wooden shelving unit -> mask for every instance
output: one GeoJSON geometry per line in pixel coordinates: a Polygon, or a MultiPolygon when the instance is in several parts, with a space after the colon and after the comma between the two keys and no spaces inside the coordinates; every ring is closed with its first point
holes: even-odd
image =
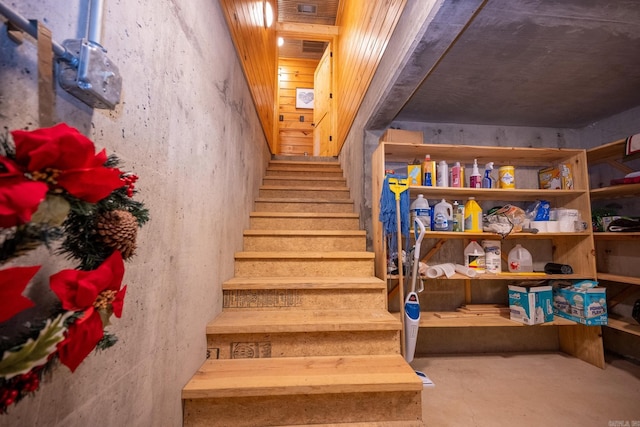
{"type": "MultiPolygon", "coordinates": [[[[624,173],[628,173],[634,170],[624,163],[631,159],[625,157],[625,139],[622,139],[587,150],[587,159],[589,166],[604,163],[624,173]]],[[[601,200],[640,197],[640,183],[634,184],[623,184],[591,189],[590,194],[591,200],[601,200]]],[[[594,237],[596,244],[606,242],[611,244],[640,241],[640,232],[595,232],[594,237]]],[[[631,287],[640,286],[640,277],[597,271],[597,279],[627,285],[626,290],[630,290],[631,287]]],[[[617,318],[610,313],[608,327],[635,335],[640,337],[640,326],[635,322],[617,318]]],[[[637,154],[633,158],[640,158],[637,154]]]]}
{"type": "MultiPolygon", "coordinates": [[[[401,163],[407,164],[428,154],[437,162],[444,160],[450,164],[458,162],[469,167],[476,158],[479,165],[495,161],[496,168],[500,165],[512,165],[516,167],[516,182],[519,173],[531,173],[536,176],[539,169],[566,163],[571,166],[573,172],[574,190],[546,190],[535,188],[497,189],[482,189],[414,186],[409,189],[412,200],[419,194],[432,201],[437,199],[464,200],[471,196],[481,203],[534,202],[541,199],[550,201],[553,206],[577,209],[584,220],[591,217],[586,150],[503,147],[390,143],[382,141],[373,153],[372,190],[372,217],[378,219],[380,211],[379,201],[387,165],[401,163]]],[[[588,230],[584,232],[560,233],[511,233],[504,239],[514,243],[530,241],[548,240],[554,262],[571,265],[574,271],[573,275],[550,275],[540,274],[524,275],[502,274],[498,275],[484,274],[472,279],[459,274],[445,280],[463,281],[466,303],[472,303],[473,293],[473,284],[491,280],[505,281],[504,286],[515,281],[550,279],[596,279],[596,269],[593,233],[588,230]]],[[[604,367],[604,355],[600,327],[587,326],[557,317],[553,322],[544,325],[558,327],[558,337],[561,349],[598,367],[604,367]]],[[[505,327],[526,326],[502,316],[490,316],[443,318],[426,311],[421,313],[420,328],[463,327],[505,327]]],[[[491,233],[427,232],[424,242],[431,242],[435,251],[446,241],[461,241],[465,243],[471,239],[501,240],[501,236],[491,233]]],[[[387,276],[387,254],[381,222],[373,220],[373,243],[376,256],[376,275],[384,280],[397,282],[397,277],[387,276]]],[[[463,258],[460,252],[460,259],[448,261],[460,263],[463,258]]],[[[429,286],[431,279],[425,279],[425,287],[429,286]]]]}

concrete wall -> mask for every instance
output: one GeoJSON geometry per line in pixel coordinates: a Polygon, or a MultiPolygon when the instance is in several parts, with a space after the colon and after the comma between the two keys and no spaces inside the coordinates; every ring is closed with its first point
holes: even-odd
{"type": "MultiPolygon", "coordinates": [[[[109,330],[120,338],[115,347],[90,355],[73,375],[61,365],[35,395],[10,408],[9,415],[0,415],[0,425],[25,426],[179,426],[182,422],[181,389],[206,358],[205,326],[221,309],[221,282],[233,276],[233,254],[242,246],[242,230],[247,227],[249,213],[269,157],[268,148],[218,2],[201,0],[180,3],[174,0],[106,0],[102,43],[108,50],[108,57],[118,66],[123,79],[121,104],[113,111],[93,110],[63,91],[58,90],[56,118],[77,128],[94,141],[97,147],[119,155],[123,168],[139,175],[137,198],[149,207],[152,220],[139,231],[137,256],[127,263],[124,283],[129,284],[122,319],[115,319],[109,330]]],[[[0,124],[9,129],[38,127],[36,48],[30,37],[20,46],[8,40],[4,27],[0,33],[0,124]]],[[[8,3],[27,18],[44,20],[58,42],[83,35],[89,1],[26,0],[8,3]]],[[[66,264],[43,249],[18,263],[45,265],[51,273],[66,264]]]]}

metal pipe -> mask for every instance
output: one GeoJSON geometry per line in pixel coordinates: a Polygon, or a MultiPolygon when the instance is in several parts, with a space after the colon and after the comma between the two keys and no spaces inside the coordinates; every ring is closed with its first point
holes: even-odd
{"type": "Polygon", "coordinates": [[[89,19],[88,32],[87,37],[89,41],[94,43],[101,44],[103,13],[104,8],[103,5],[103,0],[90,0],[90,14],[89,19]]]}
{"type": "MultiPolygon", "coordinates": [[[[20,29],[28,34],[37,40],[37,25],[25,18],[5,4],[0,1],[0,14],[4,15],[6,18],[20,29]]],[[[52,41],[52,47],[54,54],[62,60],[77,66],[78,60],[76,57],[65,48],[53,40],[52,41]]]]}

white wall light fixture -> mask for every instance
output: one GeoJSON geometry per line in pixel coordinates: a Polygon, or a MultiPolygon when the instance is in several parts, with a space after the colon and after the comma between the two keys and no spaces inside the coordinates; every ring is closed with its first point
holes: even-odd
{"type": "Polygon", "coordinates": [[[263,4],[263,8],[264,24],[265,28],[270,28],[273,24],[274,19],[274,15],[272,6],[270,2],[266,0],[264,0],[263,4]]]}

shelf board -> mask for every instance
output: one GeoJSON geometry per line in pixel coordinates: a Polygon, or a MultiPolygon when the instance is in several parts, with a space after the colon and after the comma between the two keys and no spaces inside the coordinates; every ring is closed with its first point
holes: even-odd
{"type": "MultiPolygon", "coordinates": [[[[454,232],[428,231],[425,234],[424,239],[488,239],[501,240],[502,238],[499,234],[488,232],[454,232]]],[[[546,233],[530,233],[518,232],[507,235],[505,239],[551,239],[557,237],[588,237],[591,233],[588,231],[583,232],[546,233]]],[[[414,233],[412,229],[410,233],[412,238],[414,237],[414,233]]]]}
{"type": "Polygon", "coordinates": [[[613,318],[609,315],[607,327],[638,336],[640,336],[640,325],[636,323],[631,323],[627,321],[621,319],[613,318]]]}
{"type": "Polygon", "coordinates": [[[619,275],[597,272],[597,280],[603,280],[615,282],[628,284],[640,286],[640,278],[636,277],[619,275]]]}
{"type": "Polygon", "coordinates": [[[474,197],[478,200],[497,200],[520,201],[527,201],[539,199],[552,199],[556,197],[574,196],[575,197],[587,194],[587,190],[570,190],[528,189],[470,188],[415,186],[410,186],[409,191],[415,194],[424,194],[426,199],[437,199],[442,198],[455,200],[456,199],[465,199],[469,197],[474,197]]]}
{"type": "Polygon", "coordinates": [[[593,235],[595,241],[622,241],[629,240],[631,241],[636,240],[640,240],[640,232],[594,232],[593,235]]]}
{"type": "MultiPolygon", "coordinates": [[[[598,146],[590,149],[586,151],[588,165],[594,165],[607,162],[613,160],[628,160],[625,157],[625,151],[626,139],[621,139],[616,141],[598,146]]],[[[638,156],[631,155],[629,159],[637,158],[638,156]]]]}
{"type": "Polygon", "coordinates": [[[393,162],[405,162],[415,159],[423,160],[426,153],[430,155],[432,159],[443,160],[450,162],[472,163],[476,158],[480,166],[490,162],[495,162],[498,158],[502,164],[510,164],[516,166],[547,166],[551,163],[556,163],[586,151],[582,149],[540,148],[514,147],[476,146],[441,144],[432,145],[382,142],[385,146],[385,160],[393,162]]]}
{"type": "Polygon", "coordinates": [[[614,198],[631,197],[640,195],[640,183],[636,183],[632,184],[624,184],[607,187],[599,188],[594,189],[590,190],[590,195],[592,200],[614,198]]]}
{"type": "MultiPolygon", "coordinates": [[[[495,280],[516,280],[520,281],[537,280],[548,280],[552,279],[563,280],[582,280],[590,278],[580,274],[549,274],[541,273],[525,274],[527,273],[519,274],[509,273],[505,272],[500,274],[493,274],[489,273],[479,274],[473,278],[468,277],[459,273],[455,273],[451,278],[447,278],[444,276],[434,279],[429,278],[425,276],[420,276],[421,279],[426,280],[495,280]]],[[[387,280],[398,280],[398,275],[388,275],[387,280]]]]}
{"type": "Polygon", "coordinates": [[[509,315],[491,316],[485,316],[450,318],[442,318],[436,317],[434,312],[421,312],[421,316],[419,326],[422,327],[505,327],[532,326],[565,326],[576,325],[577,323],[570,320],[555,316],[552,322],[536,325],[525,325],[521,323],[510,320],[509,315]]]}

